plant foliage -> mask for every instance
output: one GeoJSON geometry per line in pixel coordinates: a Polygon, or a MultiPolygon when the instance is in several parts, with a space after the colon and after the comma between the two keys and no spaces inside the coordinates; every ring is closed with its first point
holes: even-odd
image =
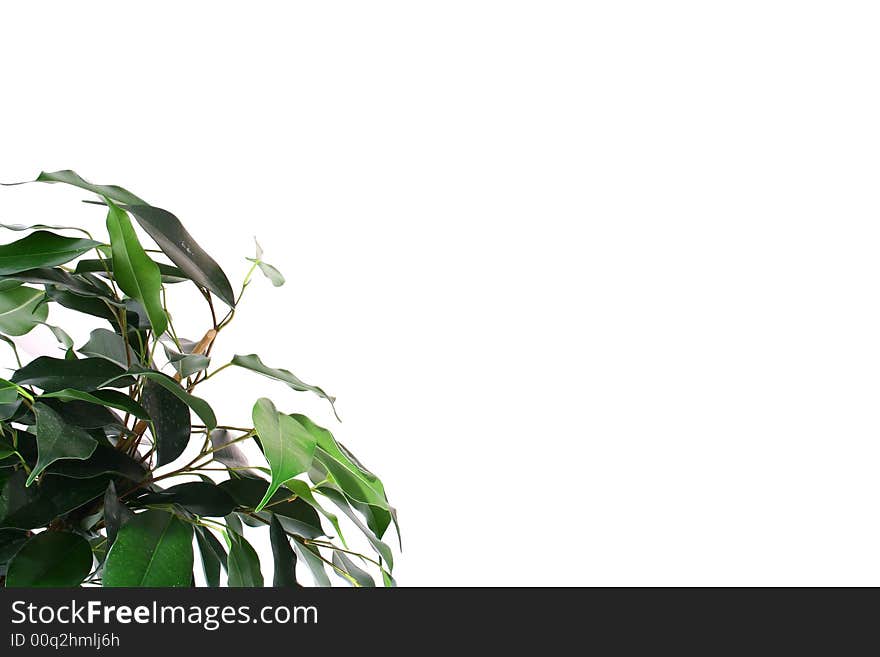
{"type": "MultiPolygon", "coordinates": [[[[245,534],[263,531],[274,558],[273,586],[298,587],[302,578],[325,587],[333,574],[353,586],[394,585],[392,551],[384,539],[396,517],[380,480],[326,430],[306,416],[278,409],[287,402],[254,395],[250,426],[225,425],[197,388],[215,375],[253,377],[255,373],[328,400],[335,415],[334,398],[285,369],[267,366],[258,355],[246,351],[215,367],[211,360],[212,348],[234,317],[253,274],[258,270],[276,287],[286,282],[279,270],[264,261],[260,245],[237,295],[221,267],[206,253],[174,215],[115,185],[92,185],[71,170],[40,174],[35,182],[70,184],[97,196],[88,200],[106,218],[106,242],[90,227],[0,225],[9,238],[0,247],[0,336],[12,370],[0,380],[0,580],[7,586],[194,586],[194,568],[201,569],[208,586],[235,586],[264,586],[259,554],[245,534]],[[197,340],[179,335],[167,303],[168,296],[188,291],[206,302],[206,332],[197,340]],[[22,363],[16,339],[37,329],[51,331],[61,350],[22,363]],[[55,307],[80,314],[92,331],[78,346],[66,330],[50,322],[55,307]],[[366,536],[366,555],[346,544],[335,508],[366,536]],[[256,460],[241,447],[254,443],[256,460]]],[[[251,390],[255,380],[240,389],[251,390]]]]}

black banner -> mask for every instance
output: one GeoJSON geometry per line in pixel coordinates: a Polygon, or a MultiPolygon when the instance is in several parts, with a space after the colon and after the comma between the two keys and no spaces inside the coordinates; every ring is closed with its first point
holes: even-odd
{"type": "Polygon", "coordinates": [[[0,589],[0,655],[30,654],[43,651],[134,655],[151,654],[168,657],[196,648],[211,651],[285,649],[285,655],[301,649],[362,649],[368,654],[400,651],[499,649],[582,650],[598,641],[622,651],[650,646],[669,648],[736,646],[742,649],[789,648],[792,641],[807,641],[813,648],[834,647],[836,653],[848,643],[860,644],[859,631],[872,627],[874,590],[788,589],[346,589],[265,589],[0,589]]]}

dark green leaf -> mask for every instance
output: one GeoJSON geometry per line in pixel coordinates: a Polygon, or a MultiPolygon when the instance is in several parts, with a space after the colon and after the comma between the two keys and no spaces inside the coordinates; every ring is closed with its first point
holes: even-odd
{"type": "Polygon", "coordinates": [[[231,360],[232,364],[261,374],[269,378],[283,382],[293,389],[299,391],[310,391],[329,401],[334,412],[336,414],[334,403],[336,398],[326,394],[321,388],[304,383],[291,372],[285,369],[271,368],[265,365],[255,353],[248,355],[237,355],[231,360]]]}
{"type": "Polygon", "coordinates": [[[332,561],[335,567],[334,572],[335,573],[350,583],[354,583],[357,587],[375,587],[375,582],[371,576],[365,571],[356,565],[345,553],[334,551],[332,561]],[[347,574],[344,577],[340,572],[347,574]]]}
{"type": "Polygon", "coordinates": [[[318,488],[318,492],[327,497],[360,529],[376,552],[389,566],[389,568],[393,568],[393,555],[389,546],[378,538],[363,522],[353,510],[343,494],[338,490],[325,485],[318,488]]]}
{"type": "Polygon", "coordinates": [[[209,290],[230,306],[234,306],[235,302],[234,293],[227,277],[217,263],[200,247],[186,230],[176,216],[165,210],[148,205],[132,204],[125,207],[136,219],[143,229],[149,234],[171,261],[181,269],[192,281],[209,290]]]}
{"type": "Polygon", "coordinates": [[[0,527],[13,527],[23,529],[30,529],[45,526],[55,518],[78,508],[103,494],[110,477],[99,477],[88,479],[72,479],[46,474],[37,485],[26,488],[24,484],[27,476],[24,470],[18,470],[9,477],[0,490],[0,527]]]}
{"type": "Polygon", "coordinates": [[[107,359],[125,369],[139,362],[138,357],[120,334],[103,328],[91,331],[89,341],[77,351],[87,356],[107,359]]]}
{"type": "Polygon", "coordinates": [[[45,395],[40,398],[42,402],[57,412],[68,423],[84,429],[101,429],[105,427],[121,425],[121,419],[104,406],[76,400],[62,402],[45,395]]]}
{"type": "Polygon", "coordinates": [[[149,420],[150,416],[144,408],[128,396],[118,391],[112,390],[99,390],[89,393],[71,389],[66,389],[55,392],[40,395],[40,399],[55,398],[64,401],[76,400],[93,404],[117,409],[131,414],[139,419],[149,420]]]}
{"type": "Polygon", "coordinates": [[[325,563],[317,554],[317,548],[304,545],[294,539],[291,544],[298,557],[307,565],[312,575],[316,585],[322,587],[330,587],[331,585],[325,569],[325,563]]]}
{"type": "Polygon", "coordinates": [[[91,548],[86,540],[77,534],[55,531],[45,531],[30,538],[9,562],[6,579],[6,587],[76,587],[89,575],[93,561],[91,548]]]}
{"type": "Polygon", "coordinates": [[[255,510],[260,511],[280,486],[288,480],[308,470],[314,454],[316,442],[315,437],[294,419],[277,411],[273,403],[265,398],[261,398],[255,404],[252,415],[254,425],[272,472],[271,483],[263,499],[255,510]]]}
{"type": "MultiPolygon", "coordinates": [[[[204,400],[190,394],[182,388],[180,384],[170,377],[157,371],[148,369],[138,366],[134,366],[129,370],[130,374],[144,377],[156,382],[171,392],[193,410],[205,424],[209,431],[214,429],[217,424],[216,417],[210,405],[204,400]]],[[[113,387],[121,387],[117,385],[113,387]]]]}
{"type": "MultiPolygon", "coordinates": [[[[289,490],[281,488],[270,499],[266,509],[278,516],[285,529],[306,538],[314,538],[324,535],[318,515],[314,508],[302,499],[296,498],[291,500],[292,494],[289,490]]],[[[220,488],[229,493],[239,506],[246,509],[254,509],[265,496],[269,484],[265,480],[250,478],[234,478],[221,483],[220,488]]],[[[267,518],[267,512],[259,514],[261,518],[267,518]]]]}
{"type": "Polygon", "coordinates": [[[118,302],[113,297],[112,290],[103,285],[99,286],[85,277],[73,275],[62,269],[54,268],[34,268],[10,275],[10,277],[23,282],[44,285],[53,285],[77,295],[104,299],[117,306],[118,302]]]}
{"type": "Polygon", "coordinates": [[[138,499],[138,504],[147,505],[176,504],[186,509],[197,516],[220,517],[226,516],[234,510],[236,503],[228,492],[215,484],[204,482],[189,482],[176,485],[161,492],[149,494],[138,499]]]}
{"type": "MultiPolygon", "coordinates": [[[[212,459],[230,468],[238,470],[239,474],[250,476],[254,474],[252,470],[246,470],[250,464],[245,454],[238,444],[232,442],[236,440],[230,432],[224,429],[216,429],[210,433],[210,437],[212,448],[212,459]]],[[[258,503],[258,499],[254,506],[258,503]]]]}
{"type": "Polygon", "coordinates": [[[46,470],[46,474],[55,475],[77,479],[82,479],[96,477],[106,474],[111,474],[121,476],[132,481],[138,482],[144,479],[146,472],[142,466],[130,456],[119,451],[108,445],[98,444],[90,458],[80,461],[65,460],[57,462],[46,470]]]}
{"type": "MultiPolygon", "coordinates": [[[[96,273],[100,275],[113,274],[113,266],[112,261],[93,259],[88,260],[81,260],[77,262],[75,273],[96,273]]],[[[154,261],[158,268],[162,277],[162,282],[166,284],[172,284],[187,281],[189,281],[183,271],[174,266],[159,262],[154,261]]]]}
{"type": "Polygon", "coordinates": [[[53,183],[60,182],[75,186],[92,192],[101,196],[108,197],[118,202],[125,203],[143,203],[142,200],[130,192],[120,187],[113,185],[95,185],[86,181],[72,170],[63,170],[54,172],[41,172],[34,182],[44,182],[53,183]]]}
{"type": "Polygon", "coordinates": [[[114,483],[111,481],[108,485],[104,499],[104,519],[107,538],[107,549],[111,548],[115,540],[121,527],[135,516],[128,507],[119,500],[114,483]]]}
{"type": "Polygon", "coordinates": [[[103,586],[108,587],[188,587],[191,581],[194,558],[192,542],[192,526],[178,519],[175,515],[158,510],[149,510],[137,515],[119,530],[115,543],[108,553],[103,574],[103,586]]]}
{"type": "Polygon", "coordinates": [[[195,526],[195,532],[202,560],[203,568],[207,584],[211,587],[218,587],[220,583],[220,572],[221,566],[226,570],[227,564],[227,555],[225,550],[222,545],[212,532],[205,527],[195,526]]]}
{"type": "Polygon", "coordinates": [[[88,458],[95,450],[97,442],[82,429],[68,424],[55,411],[44,404],[39,402],[34,405],[34,410],[36,417],[36,434],[38,449],[38,457],[37,462],[26,482],[28,487],[46,467],[60,459],[70,459],[83,460],[88,458]]]}
{"type": "Polygon", "coordinates": [[[45,321],[48,315],[48,306],[43,301],[46,295],[42,291],[26,287],[18,287],[0,292],[0,331],[8,335],[17,336],[24,335],[30,331],[37,325],[45,321]]]}
{"type": "Polygon", "coordinates": [[[190,439],[191,431],[190,411],[188,406],[184,403],[167,388],[154,379],[147,379],[144,384],[141,399],[141,403],[153,420],[152,429],[157,448],[157,466],[162,466],[175,460],[183,453],[190,439]]]}
{"type": "Polygon", "coordinates": [[[159,268],[146,254],[141,245],[126,213],[112,202],[108,201],[107,227],[109,232],[113,257],[114,278],[121,289],[131,297],[140,301],[146,310],[156,336],[161,336],[167,328],[167,317],[164,310],[161,295],[162,286],[159,268]]]}
{"type": "Polygon", "coordinates": [[[102,387],[127,387],[133,383],[133,379],[125,374],[123,369],[103,358],[86,358],[73,361],[42,356],[32,361],[16,372],[11,379],[14,383],[37,386],[47,392],[55,392],[69,388],[86,392],[90,392],[102,387]]]}
{"type": "Polygon", "coordinates": [[[270,538],[274,559],[274,572],[273,587],[289,587],[300,588],[301,586],[296,579],[296,556],[290,545],[289,540],[277,517],[272,515],[270,527],[270,538]]]}
{"type": "Polygon", "coordinates": [[[79,296],[70,292],[66,289],[53,286],[46,286],[46,294],[50,300],[57,303],[66,308],[82,313],[105,319],[113,325],[118,325],[118,318],[111,306],[108,306],[105,300],[92,297],[79,296]]]}
{"type": "Polygon", "coordinates": [[[28,531],[16,529],[0,529],[0,569],[4,569],[10,560],[20,548],[28,539],[28,531]]]}
{"type": "Polygon", "coordinates": [[[99,245],[101,243],[88,239],[67,237],[46,231],[37,231],[21,239],[9,244],[0,245],[0,275],[7,275],[39,267],[50,267],[67,263],[99,245]]]}
{"type": "Polygon", "coordinates": [[[210,363],[210,357],[200,354],[182,354],[172,349],[163,343],[164,350],[169,361],[182,378],[187,378],[198,372],[206,369],[210,363]]]}
{"type": "Polygon", "coordinates": [[[228,557],[228,587],[263,587],[264,583],[260,567],[259,557],[249,542],[239,533],[229,532],[231,545],[228,557]]]}

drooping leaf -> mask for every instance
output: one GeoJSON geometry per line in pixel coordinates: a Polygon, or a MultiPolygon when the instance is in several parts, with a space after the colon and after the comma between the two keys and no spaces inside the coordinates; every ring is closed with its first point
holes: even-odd
{"type": "Polygon", "coordinates": [[[283,382],[293,389],[299,391],[310,391],[329,401],[334,412],[336,414],[334,403],[336,398],[326,394],[321,388],[307,384],[302,381],[291,372],[285,369],[272,368],[265,365],[257,354],[251,354],[247,355],[235,355],[231,362],[232,364],[261,374],[269,378],[283,382]]]}
{"type": "Polygon", "coordinates": [[[16,470],[5,482],[0,489],[0,527],[10,527],[24,529],[31,529],[45,526],[55,518],[78,508],[103,495],[110,477],[99,477],[87,479],[70,479],[47,474],[43,477],[39,485],[25,487],[26,474],[24,470],[16,470]]]}
{"type": "MultiPolygon", "coordinates": [[[[316,510],[309,504],[300,498],[290,499],[293,495],[289,490],[282,488],[273,495],[266,506],[265,511],[257,514],[263,519],[267,519],[269,510],[278,517],[285,529],[306,538],[315,538],[324,535],[316,510]]],[[[246,478],[234,478],[220,483],[220,488],[229,493],[239,506],[246,509],[254,509],[265,496],[269,483],[262,479],[246,478]]]]}
{"type": "Polygon", "coordinates": [[[278,287],[282,286],[285,282],[284,277],[278,269],[262,260],[263,250],[259,243],[255,239],[256,249],[256,255],[254,259],[248,258],[249,261],[254,262],[265,276],[269,279],[273,286],[278,287]]]}
{"type": "Polygon", "coordinates": [[[34,405],[34,412],[36,416],[36,436],[38,448],[38,457],[36,465],[29,476],[25,485],[29,486],[44,469],[56,461],[62,459],[86,460],[94,451],[98,443],[82,429],[68,424],[53,409],[39,402],[34,405]]]}
{"type": "Polygon", "coordinates": [[[53,334],[59,343],[65,351],[70,350],[73,346],[73,339],[60,327],[48,324],[44,324],[53,334]]]}
{"type": "Polygon", "coordinates": [[[222,545],[209,529],[199,526],[195,526],[195,532],[203,566],[206,581],[209,587],[219,587],[220,583],[220,574],[221,566],[226,570],[227,564],[227,555],[225,550],[222,545]]]}
{"type": "Polygon", "coordinates": [[[223,517],[231,513],[236,505],[235,500],[223,489],[214,483],[200,482],[188,482],[173,486],[163,491],[149,494],[138,499],[138,503],[145,505],[176,504],[186,509],[197,516],[218,517],[223,517]]]}
{"type": "Polygon", "coordinates": [[[302,544],[298,541],[294,540],[291,544],[298,557],[307,565],[312,575],[315,584],[320,587],[330,587],[331,585],[325,569],[325,563],[317,554],[317,549],[312,546],[307,546],[302,544]]]}
{"type": "Polygon", "coordinates": [[[212,448],[212,459],[228,467],[238,470],[239,474],[244,474],[249,476],[253,475],[253,471],[245,470],[250,465],[244,452],[238,445],[233,443],[235,439],[230,432],[224,429],[216,429],[210,433],[210,437],[212,448]]]}
{"type": "Polygon", "coordinates": [[[26,334],[39,324],[45,321],[48,315],[48,305],[43,302],[45,295],[43,291],[21,286],[0,293],[0,331],[8,335],[17,336],[26,334]]]}
{"type": "Polygon", "coordinates": [[[335,567],[334,572],[347,582],[352,583],[352,579],[358,587],[375,587],[375,582],[370,574],[365,571],[355,564],[345,553],[334,551],[332,557],[332,561],[335,567]],[[346,575],[346,576],[341,575],[340,571],[346,575]]]}
{"type": "Polygon", "coordinates": [[[54,172],[41,172],[34,182],[40,182],[55,183],[60,182],[75,186],[92,192],[101,196],[107,197],[121,203],[143,203],[142,200],[130,192],[116,185],[95,185],[86,181],[75,172],[71,170],[62,170],[54,172]]]}
{"type": "Polygon", "coordinates": [[[308,483],[297,479],[292,479],[284,483],[285,487],[297,495],[299,499],[312,508],[314,512],[319,513],[325,517],[330,521],[342,543],[347,545],[342,530],[336,515],[326,510],[317,501],[314,496],[308,483]]]}
{"type": "Polygon", "coordinates": [[[177,459],[184,451],[189,441],[191,433],[191,423],[189,407],[177,396],[170,390],[155,379],[150,378],[145,381],[141,398],[141,403],[153,420],[152,428],[157,450],[157,466],[165,465],[177,459]]]}
{"type": "Polygon", "coordinates": [[[251,545],[239,532],[229,531],[229,539],[231,544],[227,560],[228,574],[228,586],[232,588],[239,587],[263,587],[264,582],[257,553],[251,545]]]}
{"type": "Polygon", "coordinates": [[[104,519],[107,538],[107,549],[111,548],[116,539],[120,528],[135,516],[128,507],[119,500],[114,483],[111,481],[108,485],[104,499],[104,519]]]}
{"type": "MultiPolygon", "coordinates": [[[[74,272],[78,274],[85,273],[93,273],[105,276],[114,272],[112,260],[87,259],[78,261],[74,272]]],[[[158,268],[161,275],[161,279],[164,284],[171,284],[189,281],[184,272],[177,267],[163,263],[154,261],[158,268]]]]}
{"type": "MultiPolygon", "coordinates": [[[[168,390],[195,412],[204,423],[209,431],[217,427],[216,417],[210,405],[204,400],[189,393],[181,387],[181,385],[172,378],[160,372],[134,365],[129,371],[130,374],[147,378],[157,383],[168,390]]],[[[114,381],[114,387],[120,387],[118,381],[114,381]]]]}
{"type": "Polygon", "coordinates": [[[10,380],[15,383],[36,386],[47,392],[56,392],[69,388],[86,392],[90,392],[102,387],[127,387],[135,381],[129,376],[125,376],[124,369],[103,358],[86,358],[73,361],[42,356],[35,359],[16,372],[10,380]]]}
{"type": "Polygon", "coordinates": [[[368,528],[353,510],[343,494],[340,491],[325,485],[318,487],[318,492],[327,497],[360,529],[378,555],[392,568],[394,563],[392,551],[389,546],[377,537],[374,532],[368,528]]]}
{"type": "Polygon", "coordinates": [[[90,393],[72,389],[65,389],[41,395],[40,399],[53,398],[63,401],[77,400],[93,404],[117,409],[131,414],[139,419],[150,420],[150,416],[144,408],[127,395],[115,390],[97,390],[90,393]]]}
{"type": "Polygon", "coordinates": [[[43,285],[52,285],[60,289],[66,290],[76,295],[80,296],[104,299],[115,306],[119,303],[114,297],[113,292],[105,285],[97,285],[92,279],[72,274],[62,269],[43,267],[25,270],[9,276],[21,282],[43,285]]]}
{"type": "Polygon", "coordinates": [[[173,514],[158,510],[149,510],[137,515],[119,530],[115,543],[107,555],[103,576],[103,586],[108,587],[186,587],[190,585],[194,559],[192,540],[192,526],[180,520],[173,514]]]}
{"type": "Polygon", "coordinates": [[[121,289],[131,297],[140,301],[145,308],[156,336],[161,336],[167,328],[167,317],[164,310],[161,296],[162,282],[158,266],[146,254],[138,239],[126,213],[112,202],[108,200],[107,226],[111,241],[114,278],[121,289]]]}
{"type": "Polygon", "coordinates": [[[76,587],[89,575],[93,561],[91,548],[86,540],[77,534],[57,531],[45,531],[30,538],[20,549],[9,563],[6,579],[6,587],[76,587]]]}
{"type": "Polygon", "coordinates": [[[69,262],[99,245],[100,243],[89,239],[65,237],[48,231],[38,231],[12,243],[0,245],[0,275],[6,275],[40,267],[51,267],[69,262]]]}
{"type": "Polygon", "coordinates": [[[293,418],[278,412],[273,403],[265,398],[261,398],[255,404],[252,415],[253,422],[272,473],[271,483],[262,500],[255,510],[259,512],[283,483],[299,474],[307,471],[314,455],[316,443],[315,437],[293,418]]]}
{"type": "Polygon", "coordinates": [[[55,302],[64,307],[75,311],[104,319],[115,326],[119,323],[118,317],[115,313],[113,306],[108,304],[105,300],[93,297],[80,296],[72,293],[69,290],[55,286],[46,286],[46,294],[50,301],[55,302]]]}
{"type": "Polygon", "coordinates": [[[121,335],[109,330],[101,328],[91,331],[89,341],[77,351],[87,356],[107,359],[125,369],[139,362],[138,357],[132,349],[125,341],[121,335]]]}
{"type": "Polygon", "coordinates": [[[290,545],[289,540],[277,517],[272,515],[270,527],[270,539],[274,560],[274,572],[273,587],[287,587],[302,588],[296,579],[296,556],[290,545]]]}
{"type": "Polygon", "coordinates": [[[62,230],[71,230],[79,232],[83,234],[87,237],[91,237],[87,231],[79,227],[55,225],[37,224],[28,225],[18,224],[10,224],[0,223],[0,227],[10,230],[18,232],[33,230],[47,230],[51,231],[62,230]]]}

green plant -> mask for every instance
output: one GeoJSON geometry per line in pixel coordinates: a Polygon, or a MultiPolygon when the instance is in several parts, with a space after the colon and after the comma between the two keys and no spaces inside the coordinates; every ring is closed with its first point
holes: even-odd
{"type": "Polygon", "coordinates": [[[265,365],[257,354],[239,355],[212,370],[211,350],[232,319],[257,268],[277,287],[285,282],[278,270],[263,261],[260,246],[237,296],[219,265],[198,245],[173,214],[149,204],[121,187],[90,184],[70,170],[41,174],[34,182],[65,183],[95,193],[110,236],[106,244],[82,228],[51,226],[2,226],[27,235],[0,247],[0,333],[18,367],[0,382],[0,573],[7,586],[189,586],[194,584],[193,567],[198,552],[207,584],[218,587],[225,569],[229,586],[263,586],[258,555],[245,536],[243,525],[268,529],[274,559],[274,586],[298,586],[295,565],[301,559],[319,585],[329,585],[329,572],[356,586],[372,586],[378,574],[386,586],[393,585],[391,548],[381,540],[396,517],[382,485],[331,433],[303,415],[281,413],[269,398],[256,399],[249,427],[220,424],[210,404],[195,394],[200,384],[224,371],[248,370],[334,402],[321,388],[304,383],[291,372],[265,365]],[[206,303],[209,329],[197,342],[179,337],[166,299],[172,288],[189,288],[192,282],[206,303]],[[14,339],[40,326],[52,331],[62,348],[61,357],[40,356],[23,365],[14,339]],[[99,324],[79,349],[63,328],[47,323],[52,306],[61,306],[99,324]],[[364,533],[372,551],[363,555],[346,546],[334,506],[364,533]],[[243,444],[254,441],[268,464],[249,462],[243,444]],[[131,218],[159,247],[144,249],[131,218]],[[199,448],[194,458],[181,458],[187,448],[199,448]],[[215,299],[228,306],[222,317],[215,299]]]}

